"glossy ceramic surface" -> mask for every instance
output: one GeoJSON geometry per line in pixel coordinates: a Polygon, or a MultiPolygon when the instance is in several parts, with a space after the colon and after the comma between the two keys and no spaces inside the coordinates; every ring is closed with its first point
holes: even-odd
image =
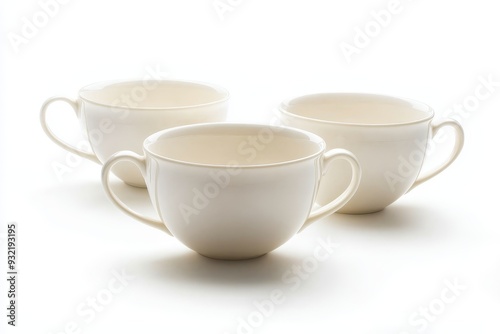
{"type": "MultiPolygon", "coordinates": [[[[54,97],[47,100],[41,108],[41,124],[47,136],[60,146],[70,152],[98,163],[103,163],[114,153],[124,150],[130,150],[140,154],[142,150],[142,144],[145,138],[158,131],[169,128],[188,124],[225,121],[227,112],[228,92],[224,89],[213,85],[194,82],[161,80],[152,82],[139,81],[98,83],[81,88],[78,99],[72,99],[65,97],[54,97]],[[89,140],[93,153],[88,153],[64,141],[52,132],[46,122],[48,106],[56,101],[63,101],[71,106],[79,120],[84,137],[89,140]]],[[[113,173],[129,185],[144,187],[145,183],[136,168],[127,161],[114,166],[113,173]]]]}
{"type": "Polygon", "coordinates": [[[295,129],[252,124],[238,124],[222,123],[184,126],[159,132],[147,138],[144,143],[144,155],[138,155],[132,152],[121,152],[113,155],[103,167],[102,179],[105,191],[110,198],[121,210],[142,222],[165,231],[177,238],[188,247],[205,256],[221,259],[245,259],[260,256],[282,245],[300,230],[311,223],[334,212],[345,204],[353,195],[358,186],[361,172],[356,158],[347,150],[337,149],[326,152],[324,140],[311,133],[295,129]],[[116,196],[109,186],[109,171],[112,166],[123,161],[135,163],[144,176],[151,199],[161,219],[152,219],[132,210],[116,196]],[[341,160],[349,165],[350,173],[345,182],[346,187],[336,198],[317,209],[312,209],[318,186],[322,177],[332,162],[341,160]]]}
{"type": "MultiPolygon", "coordinates": [[[[380,95],[347,93],[327,93],[304,96],[285,101],[280,106],[280,117],[282,124],[316,133],[324,139],[329,149],[342,147],[354,153],[359,161],[363,172],[363,176],[357,192],[349,202],[337,212],[356,214],[369,213],[382,210],[411,189],[438,174],[450,165],[458,156],[463,146],[464,136],[462,128],[456,121],[449,119],[433,122],[434,113],[429,106],[416,101],[380,95]],[[452,152],[442,165],[428,172],[421,172],[428,141],[439,129],[448,126],[455,130],[455,144],[452,152]]],[[[332,175],[326,175],[318,192],[317,202],[321,204],[327,202],[342,192],[350,175],[350,168],[341,161],[334,163],[332,175]]]]}

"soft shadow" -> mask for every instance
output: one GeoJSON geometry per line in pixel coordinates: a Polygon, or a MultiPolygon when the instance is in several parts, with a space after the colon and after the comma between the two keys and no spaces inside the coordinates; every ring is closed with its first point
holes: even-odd
{"type": "MultiPolygon", "coordinates": [[[[97,210],[116,211],[117,209],[106,195],[102,185],[98,180],[94,181],[90,181],[61,185],[43,190],[43,197],[49,199],[53,198],[59,201],[62,198],[67,201],[71,201],[83,209],[92,208],[92,210],[97,210]]],[[[146,188],[141,188],[130,186],[117,179],[113,179],[110,183],[111,188],[122,201],[133,209],[145,214],[155,214],[149,195],[146,188]]]]}
{"type": "Polygon", "coordinates": [[[186,250],[186,252],[180,254],[153,258],[146,258],[138,259],[132,263],[128,263],[128,266],[138,275],[142,277],[154,277],[154,281],[159,280],[170,283],[175,280],[178,283],[215,286],[244,286],[249,285],[253,286],[260,284],[265,285],[282,283],[282,274],[296,264],[300,264],[303,258],[297,256],[285,255],[276,250],[263,256],[254,259],[235,261],[214,260],[203,256],[191,250],[186,250]]]}
{"type": "Polygon", "coordinates": [[[345,214],[333,214],[325,219],[329,224],[338,228],[371,231],[406,233],[425,232],[432,230],[436,231],[443,228],[448,219],[444,216],[442,212],[431,206],[427,206],[423,207],[415,205],[400,204],[396,203],[389,206],[383,210],[375,213],[355,215],[345,214]]]}
{"type": "Polygon", "coordinates": [[[110,182],[111,189],[122,201],[128,205],[133,208],[147,208],[153,211],[151,200],[148,193],[147,188],[140,188],[128,185],[120,180],[115,180],[110,182]]]}

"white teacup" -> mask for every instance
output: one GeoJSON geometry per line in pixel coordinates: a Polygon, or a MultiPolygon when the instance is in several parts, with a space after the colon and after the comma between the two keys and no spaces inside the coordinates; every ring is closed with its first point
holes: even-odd
{"type": "Polygon", "coordinates": [[[188,247],[204,256],[220,259],[246,259],[263,255],[282,245],[300,230],[311,223],[334,212],[345,204],[354,194],[359,184],[361,172],[356,158],[347,150],[335,149],[325,153],[326,143],[318,136],[298,129],[252,124],[219,123],[183,126],[162,131],[148,137],[144,142],[144,157],[131,152],[120,152],[112,156],[103,166],[102,181],[106,192],[110,198],[121,210],[140,221],[160,229],[177,238],[188,247]],[[135,163],[144,176],[152,202],[162,220],[149,218],[132,210],[114,194],[109,185],[109,172],[113,165],[125,161],[135,163]],[[352,175],[346,181],[347,186],[339,196],[325,205],[312,211],[315,195],[322,176],[327,170],[331,161],[343,160],[349,163],[352,175]]]}
{"type": "MultiPolygon", "coordinates": [[[[422,103],[411,100],[379,95],[348,93],[327,93],[323,94],[308,95],[285,101],[280,106],[280,117],[282,124],[313,132],[322,137],[326,141],[328,149],[342,147],[354,153],[359,161],[364,174],[357,192],[349,202],[337,212],[341,213],[360,214],[380,211],[411,189],[437,175],[451,164],[458,156],[463,146],[464,136],[462,127],[455,120],[447,119],[432,123],[434,113],[430,107],[422,103]],[[439,129],[448,126],[455,130],[455,143],[452,153],[442,165],[426,173],[420,173],[428,141],[439,129]]],[[[318,191],[317,202],[321,204],[327,202],[342,192],[350,175],[350,168],[337,161],[333,168],[336,172],[334,178],[327,174],[318,191]]]]}
{"type": "MultiPolygon", "coordinates": [[[[162,80],[152,81],[131,81],[98,83],[87,86],[80,90],[77,99],[72,99],[65,97],[54,97],[45,101],[41,109],[41,124],[47,136],[60,146],[70,152],[100,164],[104,162],[114,153],[124,150],[130,150],[138,153],[142,151],[142,143],[149,135],[164,129],[188,124],[225,121],[229,94],[225,89],[214,85],[194,82],[162,80]],[[62,101],[68,103],[73,109],[80,122],[83,134],[89,140],[93,153],[88,153],[79,148],[65,142],[56,136],[49,128],[46,121],[47,110],[50,104],[56,101],[62,101]]],[[[113,168],[113,173],[130,185],[144,187],[145,184],[142,177],[135,167],[125,162],[113,168]]]]}

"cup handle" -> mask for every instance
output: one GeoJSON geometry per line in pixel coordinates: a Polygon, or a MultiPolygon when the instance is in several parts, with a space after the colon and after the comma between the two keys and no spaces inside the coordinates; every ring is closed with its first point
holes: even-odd
{"type": "Polygon", "coordinates": [[[326,173],[330,167],[332,161],[340,159],[341,160],[346,160],[351,165],[352,173],[351,182],[343,193],[327,204],[311,212],[309,216],[299,231],[300,232],[312,223],[333,213],[346,204],[354,195],[357,190],[360,183],[362,172],[358,160],[351,152],[344,149],[332,149],[325,153],[322,158],[322,176],[326,173]]]}
{"type": "Polygon", "coordinates": [[[440,173],[453,163],[460,153],[463,147],[464,143],[464,133],[463,129],[460,124],[456,121],[452,119],[446,119],[436,123],[431,126],[431,138],[433,138],[438,131],[440,129],[447,126],[452,127],[455,132],[455,144],[451,153],[447,160],[441,165],[432,170],[420,175],[407,192],[411,191],[413,189],[417,186],[423,183],[432,178],[440,173]]]}
{"type": "Polygon", "coordinates": [[[40,117],[41,124],[44,131],[49,138],[55,143],[64,149],[70,152],[79,156],[100,164],[99,161],[94,153],[89,153],[79,149],[63,141],[53,133],[47,124],[46,116],[48,108],[50,104],[56,101],[61,101],[65,102],[70,105],[77,114],[79,113],[78,101],[66,97],[58,96],[47,99],[43,104],[41,108],[40,117]]]}
{"type": "Polygon", "coordinates": [[[139,155],[131,151],[122,151],[112,155],[107,162],[103,165],[101,176],[104,189],[107,195],[118,208],[128,215],[149,226],[156,228],[163,231],[172,236],[172,233],[167,228],[162,221],[147,217],[131,209],[117,197],[115,193],[111,189],[109,183],[109,176],[111,168],[117,163],[121,161],[127,161],[136,165],[139,169],[143,177],[146,178],[146,162],[145,157],[139,155]]]}

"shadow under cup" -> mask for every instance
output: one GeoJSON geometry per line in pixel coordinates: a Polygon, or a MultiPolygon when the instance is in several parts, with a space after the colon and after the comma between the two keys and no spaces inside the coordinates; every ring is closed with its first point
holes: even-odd
{"type": "MultiPolygon", "coordinates": [[[[425,156],[427,142],[434,129],[431,124],[434,113],[430,107],[417,101],[386,96],[367,94],[345,93],[327,93],[304,96],[285,101],[280,106],[280,121],[285,125],[302,129],[315,133],[324,139],[328,149],[340,147],[353,152],[359,160],[363,173],[359,188],[351,200],[337,212],[341,213],[360,214],[380,211],[418,184],[435,175],[448,166],[456,158],[463,144],[463,133],[460,126],[451,120],[439,124],[435,129],[445,125],[454,127],[457,134],[455,150],[446,164],[421,180],[419,176],[425,156]]],[[[318,191],[317,202],[322,205],[339,195],[345,187],[351,171],[343,161],[336,161],[332,167],[333,173],[326,174],[318,191]]]]}

